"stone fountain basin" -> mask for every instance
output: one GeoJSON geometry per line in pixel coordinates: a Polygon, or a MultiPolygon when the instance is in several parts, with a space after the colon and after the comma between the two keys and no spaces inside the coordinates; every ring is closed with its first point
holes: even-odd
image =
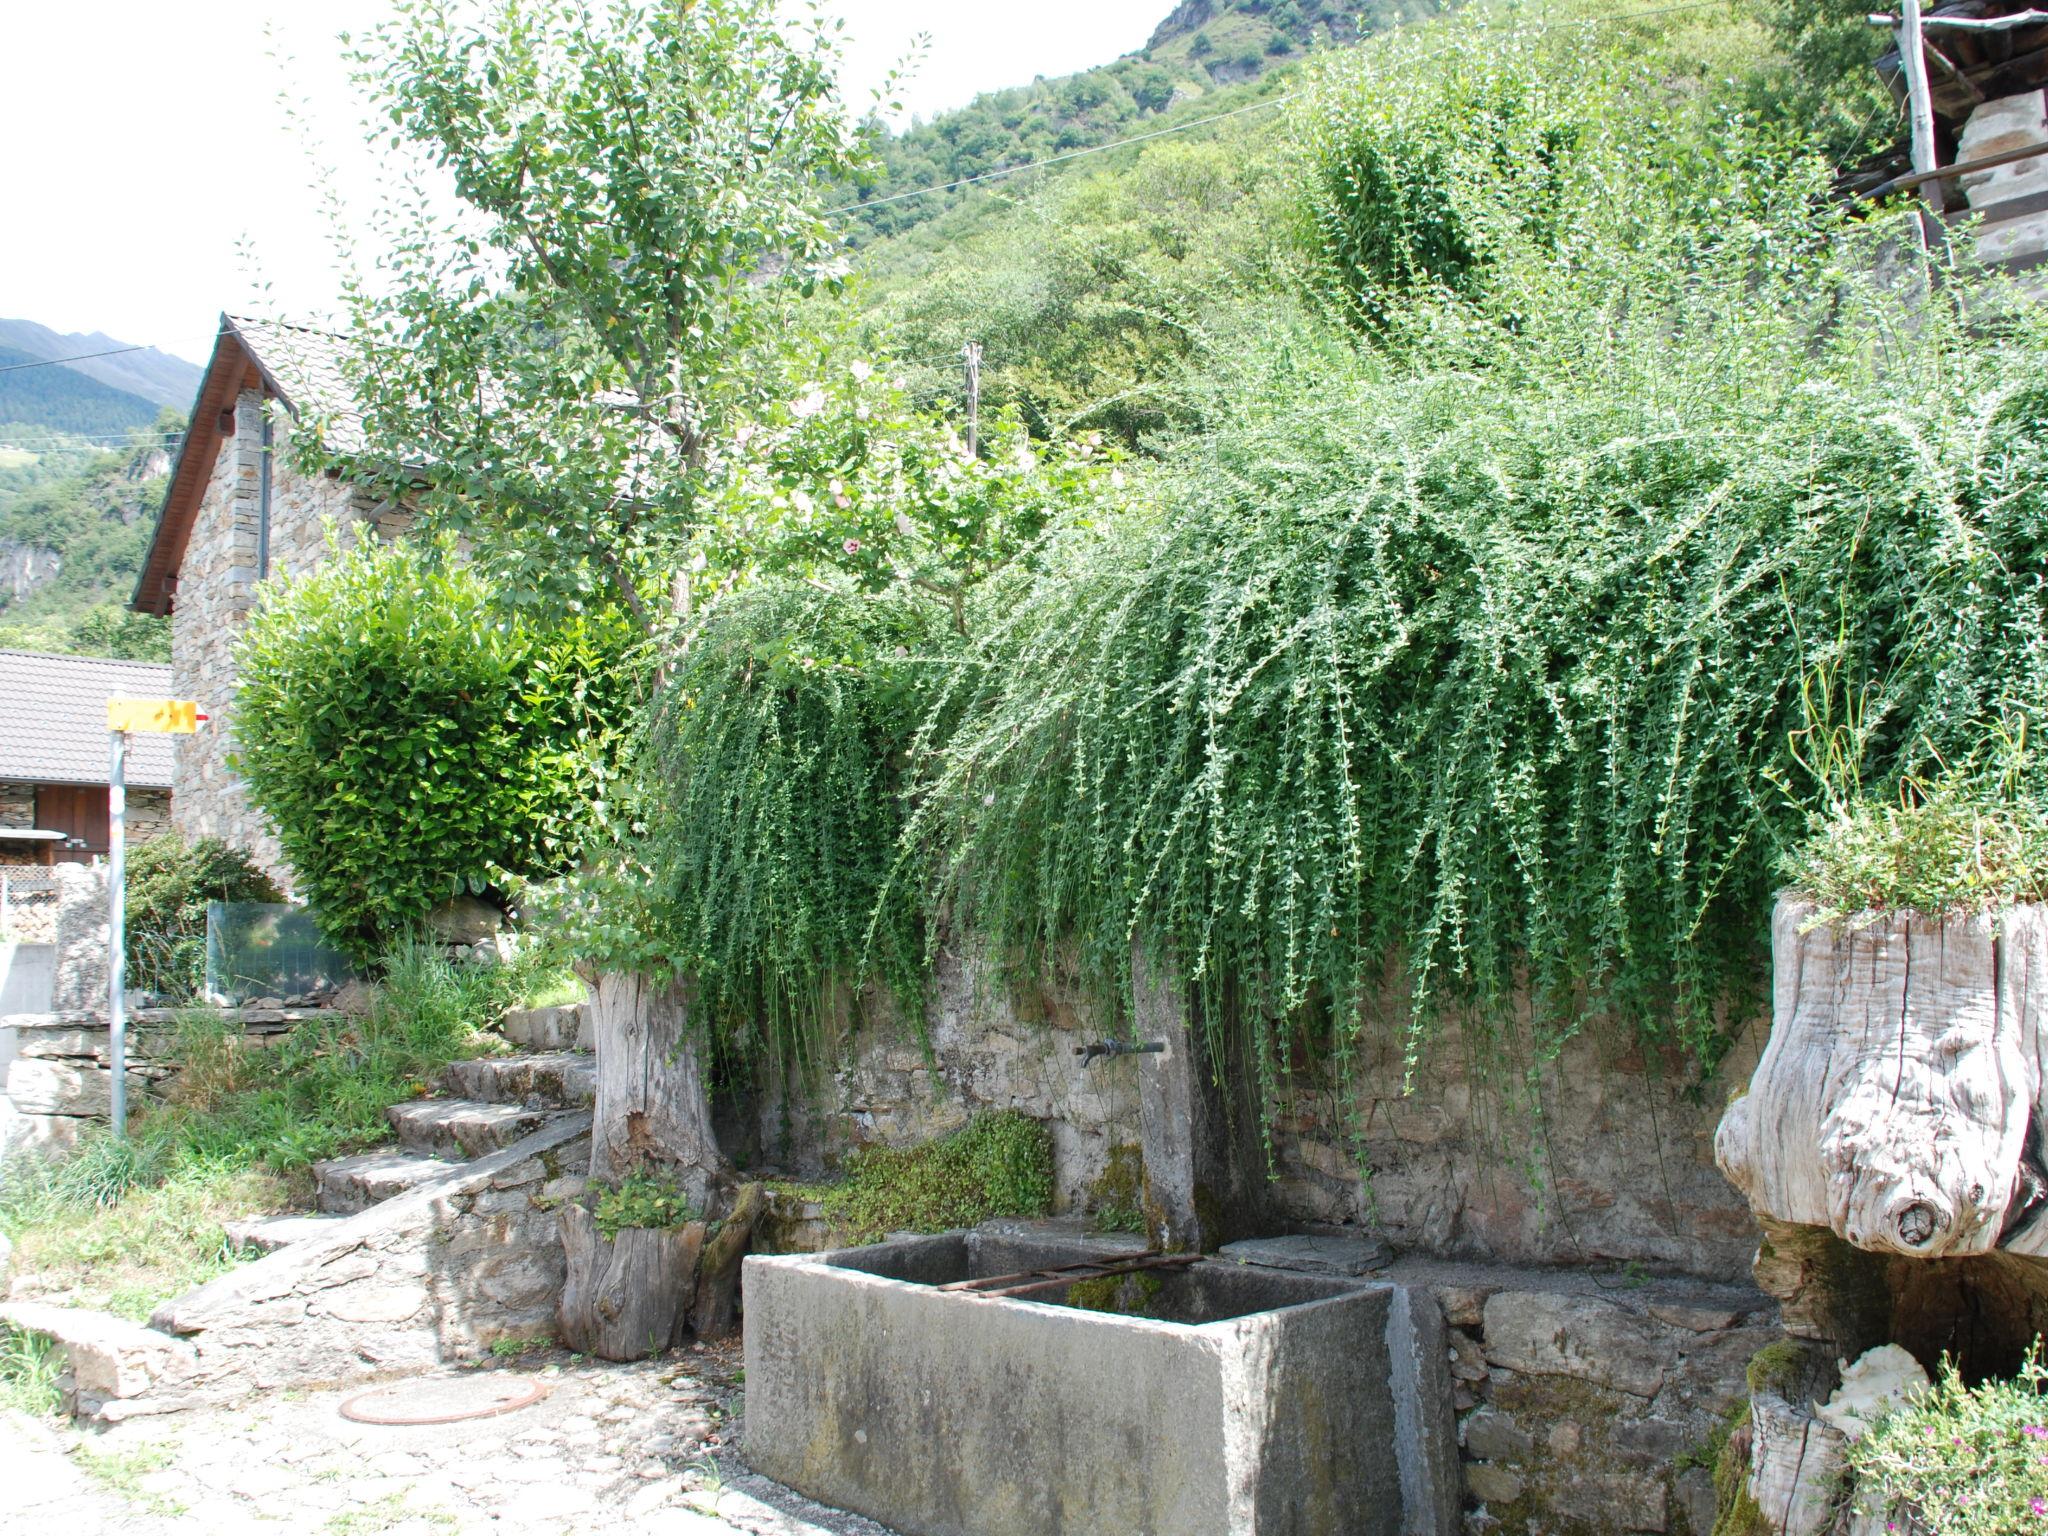
{"type": "Polygon", "coordinates": [[[1296,1273],[1211,1259],[1163,1273],[1142,1317],[1083,1310],[1048,1299],[997,1299],[934,1289],[943,1283],[1087,1261],[1131,1243],[982,1229],[815,1255],[751,1257],[745,1262],[746,1457],[755,1469],[821,1502],[869,1516],[909,1536],[1218,1536],[1389,1536],[1449,1531],[1458,1506],[1441,1314],[1426,1295],[1412,1311],[1405,1288],[1383,1282],[1296,1273]]]}

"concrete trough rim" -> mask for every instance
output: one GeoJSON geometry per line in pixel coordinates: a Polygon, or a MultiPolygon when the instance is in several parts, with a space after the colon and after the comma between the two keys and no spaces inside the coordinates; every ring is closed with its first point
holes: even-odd
{"type": "MultiPolygon", "coordinates": [[[[1133,1332],[1149,1332],[1177,1338],[1219,1338],[1225,1333],[1269,1319],[1342,1303],[1359,1294],[1396,1291],[1395,1283],[1370,1277],[1314,1276],[1315,1281],[1337,1287],[1331,1293],[1199,1323],[1188,1323],[1022,1298],[992,1296],[968,1291],[945,1291],[932,1284],[883,1275],[833,1262],[839,1255],[870,1255],[900,1240],[893,1237],[880,1244],[835,1249],[817,1253],[748,1256],[743,1263],[748,1270],[757,1266],[824,1271],[840,1277],[897,1291],[995,1308],[1027,1308],[1037,1312],[1052,1312],[1084,1324],[1117,1326],[1133,1332]]],[[[1227,1273],[1261,1266],[1206,1255],[1187,1269],[1227,1273]]],[[[927,1242],[934,1238],[970,1236],[976,1229],[969,1228],[904,1238],[905,1242],[927,1242]]]]}

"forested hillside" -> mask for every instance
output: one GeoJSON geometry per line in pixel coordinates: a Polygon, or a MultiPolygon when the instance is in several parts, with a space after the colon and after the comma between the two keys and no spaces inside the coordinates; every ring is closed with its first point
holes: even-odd
{"type": "Polygon", "coordinates": [[[137,348],[102,333],[64,334],[26,320],[0,319],[0,646],[160,659],[168,655],[167,626],[127,611],[126,602],[143,558],[179,428],[201,377],[197,366],[153,348],[137,348]]]}
{"type": "Polygon", "coordinates": [[[163,621],[128,612],[126,603],[145,554],[165,485],[177,416],[165,410],[125,446],[112,448],[44,429],[5,427],[0,433],[14,447],[0,448],[0,647],[168,660],[168,625],[163,621]]]}
{"type": "Polygon", "coordinates": [[[848,189],[844,202],[864,205],[848,226],[855,244],[916,227],[977,196],[972,190],[953,190],[904,199],[902,193],[936,187],[1244,106],[1256,97],[1232,90],[1323,47],[1344,44],[1446,7],[1437,0],[1183,0],[1160,24],[1144,49],[1092,70],[984,94],[967,106],[878,141],[879,175],[868,187],[848,189]]]}

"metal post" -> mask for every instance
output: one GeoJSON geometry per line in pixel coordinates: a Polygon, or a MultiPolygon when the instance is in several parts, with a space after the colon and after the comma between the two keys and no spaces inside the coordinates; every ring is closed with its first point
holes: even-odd
{"type": "MultiPolygon", "coordinates": [[[[1903,0],[1898,40],[1901,62],[1907,84],[1911,119],[1911,149],[1913,170],[1917,174],[1927,174],[1937,168],[1934,118],[1926,62],[1919,0],[1903,0]]],[[[1939,180],[1929,180],[1922,186],[1923,196],[1937,215],[1944,210],[1944,197],[1939,180]]]]}
{"type": "Polygon", "coordinates": [[[125,762],[127,732],[116,729],[110,732],[109,820],[109,1041],[111,1072],[111,1118],[114,1136],[123,1138],[126,1129],[125,944],[125,762]]]}

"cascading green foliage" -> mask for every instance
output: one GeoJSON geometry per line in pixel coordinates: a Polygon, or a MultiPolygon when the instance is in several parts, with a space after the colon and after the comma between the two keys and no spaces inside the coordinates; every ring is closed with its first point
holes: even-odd
{"type": "Polygon", "coordinates": [[[848,1007],[863,977],[876,976],[917,1011],[924,946],[915,894],[882,895],[902,825],[905,748],[925,705],[916,662],[944,645],[945,616],[936,608],[837,597],[794,583],[756,586],[724,602],[681,655],[655,708],[645,748],[642,837],[631,847],[625,893],[586,887],[566,914],[586,955],[692,977],[701,1015],[726,1058],[800,1071],[818,1060],[819,1032],[848,1007]]]}
{"type": "Polygon", "coordinates": [[[337,550],[316,573],[270,590],[237,647],[240,684],[234,722],[241,772],[253,799],[275,825],[284,855],[326,935],[358,955],[370,955],[450,896],[559,872],[576,858],[603,809],[618,727],[627,714],[633,683],[618,626],[584,619],[545,629],[506,615],[482,576],[443,544],[410,541],[337,550]]]}
{"type": "Polygon", "coordinates": [[[1859,228],[1823,204],[1824,165],[1631,44],[1593,59],[1532,43],[1503,71],[1527,111],[1493,142],[1527,149],[1555,122],[1577,123],[1544,213],[1519,150],[1505,165],[1457,114],[1430,126],[1427,82],[1346,65],[1323,86],[1349,110],[1351,130],[1310,102],[1302,197],[1313,214],[1335,164],[1392,158],[1436,181],[1471,261],[1436,261],[1432,236],[1381,262],[1313,248],[1314,284],[1376,337],[1364,349],[1278,307],[1249,317],[1195,397],[1209,431],[1174,442],[1150,492],[1159,510],[1064,536],[950,695],[911,835],[953,917],[1013,952],[1077,938],[1105,980],[1122,973],[1134,935],[1171,946],[1222,1018],[1246,1019],[1272,1080],[1291,1026],[1334,1019],[1340,1055],[1370,1014],[1390,955],[1406,961],[1411,1049],[1447,1002],[1499,1017],[1526,986],[1543,1045],[1600,1005],[1712,1062],[1717,1005],[1752,984],[1779,851],[1826,795],[1793,751],[1793,734],[1827,728],[1813,679],[1858,704],[1865,782],[1879,785],[1968,751],[2002,716],[2035,708],[2048,684],[2042,571],[2047,381],[2038,310],[1966,331],[1950,294],[1974,279],[1903,257],[1905,231],[1880,219],[1859,228]]]}
{"type": "Polygon", "coordinates": [[[886,704],[824,667],[764,698],[766,636],[890,622],[891,601],[761,594],[728,644],[691,657],[693,711],[667,715],[674,849],[649,862],[700,935],[682,950],[735,1014],[786,1012],[826,975],[911,974],[918,913],[1024,961],[1073,945],[1105,991],[1122,988],[1134,938],[1169,948],[1274,1089],[1294,1045],[1349,1055],[1400,975],[1392,1026],[1413,1055],[1446,1006],[1498,1020],[1529,995],[1537,1034],[1498,1060],[1516,1074],[1598,1007],[1712,1065],[1727,1001],[1753,987],[1778,858],[1835,793],[1812,765],[1847,741],[1875,792],[1952,760],[2047,697],[2048,326],[1980,275],[1924,259],[1903,222],[1830,204],[1828,163],[1796,128],[1755,114],[1773,64],[1761,26],[1708,11],[1621,27],[1517,31],[1486,10],[1332,63],[1296,114],[1297,294],[1246,296],[1208,322],[1175,437],[1117,515],[1075,515],[972,599],[967,642],[886,704]],[[837,731],[859,741],[868,772],[824,772],[837,731]],[[871,806],[909,762],[905,804],[871,806]],[[871,909],[876,948],[855,939],[871,909]]]}

